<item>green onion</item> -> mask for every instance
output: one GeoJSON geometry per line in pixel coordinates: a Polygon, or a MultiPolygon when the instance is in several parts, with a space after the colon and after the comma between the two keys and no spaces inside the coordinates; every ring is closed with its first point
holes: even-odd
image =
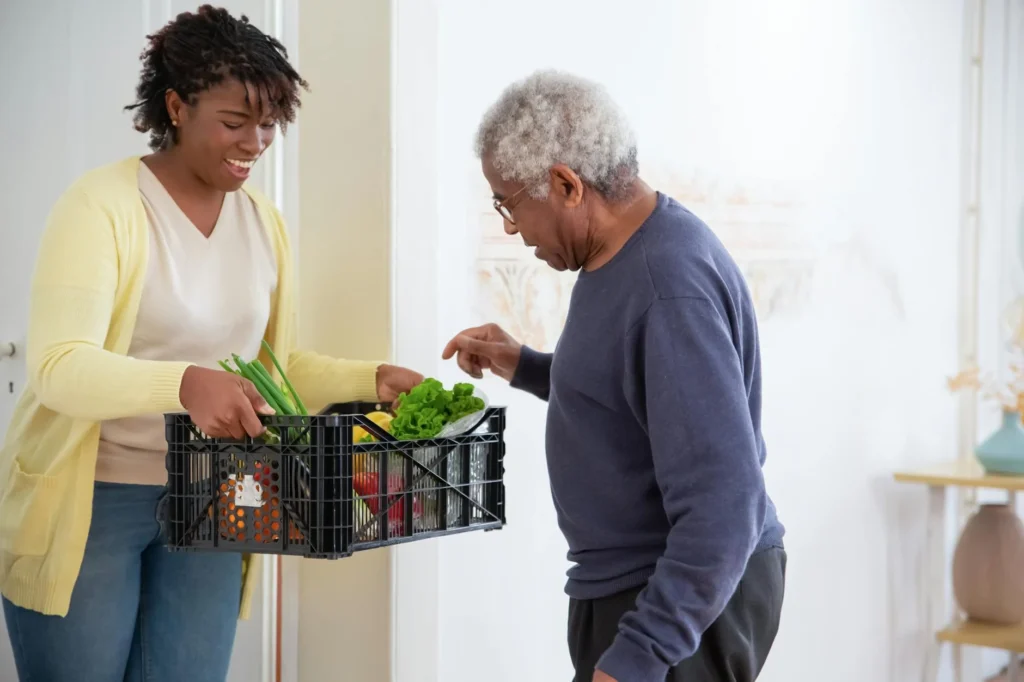
{"type": "Polygon", "coordinates": [[[288,415],[274,393],[267,386],[263,385],[264,381],[262,376],[257,369],[245,361],[237,355],[232,355],[233,358],[243,377],[252,382],[271,408],[277,413],[283,415],[288,415]]]}
{"type": "Polygon", "coordinates": [[[300,415],[308,415],[308,411],[291,382],[288,378],[286,373],[279,362],[270,345],[264,339],[262,345],[267,352],[273,364],[280,374],[289,394],[298,410],[300,415]]]}
{"type": "Polygon", "coordinates": [[[299,414],[292,402],[274,382],[265,366],[257,360],[255,360],[249,364],[260,377],[267,390],[273,393],[275,399],[282,408],[284,413],[290,415],[297,415],[299,414]]]}
{"type": "MultiPolygon", "coordinates": [[[[308,416],[308,412],[267,343],[264,340],[263,345],[283,379],[284,386],[279,386],[273,379],[266,366],[257,359],[250,362],[244,360],[235,353],[231,357],[238,369],[232,368],[229,361],[223,360],[218,363],[222,369],[240,376],[250,381],[267,403],[280,416],[308,416]]],[[[300,437],[301,430],[288,429],[288,433],[295,439],[308,444],[310,438],[308,433],[300,437]]],[[[283,434],[276,433],[276,429],[268,428],[265,438],[273,438],[279,442],[283,434]]]]}

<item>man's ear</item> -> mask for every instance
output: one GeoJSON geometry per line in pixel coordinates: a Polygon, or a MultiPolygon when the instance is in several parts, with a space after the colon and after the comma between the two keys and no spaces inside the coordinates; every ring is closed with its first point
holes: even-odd
{"type": "Polygon", "coordinates": [[[557,198],[568,208],[576,208],[583,200],[584,183],[577,173],[564,164],[555,164],[550,171],[551,185],[552,191],[556,193],[557,198]]]}

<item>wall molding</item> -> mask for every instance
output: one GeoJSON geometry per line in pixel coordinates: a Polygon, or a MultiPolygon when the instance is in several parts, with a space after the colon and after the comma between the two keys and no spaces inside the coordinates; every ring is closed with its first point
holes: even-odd
{"type": "MultiPolygon", "coordinates": [[[[964,45],[962,59],[962,106],[960,247],[958,281],[958,369],[974,366],[1000,371],[1006,361],[1004,324],[1007,305],[1024,292],[1020,287],[1024,271],[1019,244],[1024,226],[1012,213],[1021,211],[1020,171],[1014,166],[1019,127],[1020,71],[1020,46],[1024,31],[1024,4],[1019,0],[964,0],[964,45]]],[[[994,427],[998,415],[990,403],[981,401],[976,393],[964,392],[959,396],[958,411],[957,450],[959,459],[972,462],[977,442],[994,427]]],[[[974,489],[958,489],[955,498],[953,543],[979,502],[989,498],[974,489]]],[[[986,653],[968,648],[963,652],[965,679],[980,679],[983,672],[1002,663],[1004,653],[986,653]]],[[[951,616],[958,610],[953,604],[951,616]]]]}
{"type": "MultiPolygon", "coordinates": [[[[260,673],[262,682],[279,682],[298,679],[298,612],[299,594],[298,565],[294,561],[292,570],[286,572],[284,559],[279,555],[262,557],[261,590],[263,604],[261,627],[260,673]]],[[[287,136],[279,134],[275,141],[265,153],[266,172],[263,177],[262,190],[284,216],[293,244],[293,257],[298,259],[298,146],[297,123],[292,123],[287,136]]],[[[298,3],[286,3],[282,0],[264,0],[261,26],[263,30],[286,45],[298,46],[298,3]]],[[[292,63],[297,67],[298,49],[289,52],[292,63]]]]}
{"type": "MultiPolygon", "coordinates": [[[[281,574],[282,560],[280,556],[270,555],[259,558],[262,563],[261,588],[263,607],[261,613],[261,682],[281,682],[279,671],[279,652],[281,645],[280,611],[281,601],[281,574]]],[[[284,141],[280,139],[263,153],[268,170],[263,177],[263,193],[282,211],[282,190],[284,182],[284,171],[282,149],[284,141]]],[[[265,0],[262,27],[264,31],[281,41],[283,30],[283,8],[279,0],[265,0]]]]}

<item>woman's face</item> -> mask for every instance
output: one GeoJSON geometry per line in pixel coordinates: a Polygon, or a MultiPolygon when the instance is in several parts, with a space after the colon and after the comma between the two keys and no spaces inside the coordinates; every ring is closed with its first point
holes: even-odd
{"type": "Polygon", "coordinates": [[[267,95],[235,79],[227,79],[196,95],[193,104],[186,104],[173,90],[167,94],[168,111],[176,131],[175,151],[194,174],[207,184],[226,192],[238,190],[249,176],[251,168],[274,140],[277,128],[267,95]]]}

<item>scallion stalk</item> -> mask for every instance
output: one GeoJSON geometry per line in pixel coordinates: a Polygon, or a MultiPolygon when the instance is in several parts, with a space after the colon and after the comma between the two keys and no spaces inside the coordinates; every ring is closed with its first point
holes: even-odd
{"type": "Polygon", "coordinates": [[[287,413],[282,405],[278,401],[274,393],[265,386],[263,378],[259,371],[237,355],[233,354],[233,358],[243,377],[252,382],[257,389],[270,406],[277,413],[286,417],[287,413]]]}
{"type": "Polygon", "coordinates": [[[308,411],[302,401],[298,393],[288,378],[286,373],[278,360],[271,347],[264,339],[262,343],[272,362],[280,374],[289,394],[298,410],[301,415],[308,415],[308,411]]]}

